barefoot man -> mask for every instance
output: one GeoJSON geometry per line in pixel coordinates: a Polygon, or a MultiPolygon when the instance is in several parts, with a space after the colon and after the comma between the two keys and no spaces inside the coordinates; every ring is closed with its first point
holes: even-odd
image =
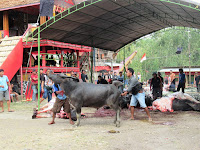
{"type": "Polygon", "coordinates": [[[7,102],[8,110],[8,112],[12,112],[14,111],[10,109],[9,93],[8,86],[10,86],[10,83],[8,78],[5,74],[4,76],[4,70],[2,69],[0,69],[0,106],[2,107],[2,111],[0,112],[4,112],[4,108],[3,103],[4,97],[7,102]]]}
{"type": "Polygon", "coordinates": [[[139,101],[140,107],[144,108],[144,109],[148,116],[149,120],[149,121],[153,121],[152,120],[150,116],[150,114],[147,107],[145,103],[145,93],[143,91],[142,86],[134,76],[133,77],[134,71],[132,68],[128,68],[127,71],[127,76],[129,79],[129,86],[127,91],[121,94],[123,96],[129,94],[127,93],[131,93],[132,95],[130,104],[131,110],[131,120],[134,120],[134,108],[137,104],[139,101]]]}
{"type": "Polygon", "coordinates": [[[54,124],[55,124],[55,120],[54,122],[56,115],[56,113],[60,113],[61,108],[63,107],[64,112],[66,112],[68,114],[69,118],[70,124],[74,124],[74,123],[71,118],[70,105],[68,101],[68,98],[67,97],[62,90],[59,85],[60,84],[54,84],[53,86],[53,90],[55,93],[57,97],[52,110],[53,114],[52,120],[49,124],[49,125],[54,124]]]}

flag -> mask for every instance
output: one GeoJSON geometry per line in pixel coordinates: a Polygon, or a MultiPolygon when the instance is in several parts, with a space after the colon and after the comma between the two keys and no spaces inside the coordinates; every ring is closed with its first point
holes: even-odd
{"type": "Polygon", "coordinates": [[[45,16],[52,17],[53,15],[54,0],[40,0],[40,16],[45,16]]]}
{"type": "Polygon", "coordinates": [[[140,62],[144,62],[142,61],[146,60],[146,53],[144,53],[142,57],[140,62]]]}
{"type": "Polygon", "coordinates": [[[183,49],[182,47],[178,47],[177,50],[176,54],[181,54],[181,53],[183,49]]]}

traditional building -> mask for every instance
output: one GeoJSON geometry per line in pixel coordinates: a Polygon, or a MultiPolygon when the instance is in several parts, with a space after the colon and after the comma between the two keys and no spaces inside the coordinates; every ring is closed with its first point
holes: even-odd
{"type": "MultiPolygon", "coordinates": [[[[27,43],[25,37],[34,30],[35,30],[37,26],[43,24],[50,18],[45,16],[39,16],[40,4],[40,0],[18,0],[14,1],[2,0],[0,2],[0,68],[4,69],[6,74],[12,82],[22,87],[22,81],[28,81],[33,69],[37,69],[38,63],[38,51],[37,53],[38,44],[37,39],[33,39],[27,43]],[[21,85],[19,83],[21,79],[21,85]]],[[[59,42],[46,39],[42,39],[40,42],[41,51],[40,58],[41,56],[40,64],[41,68],[45,70],[48,68],[52,69],[55,72],[59,72],[68,73],[72,71],[79,73],[82,68],[85,61],[89,61],[89,53],[92,49],[90,47],[78,45],[67,43],[59,42]]],[[[53,15],[55,15],[78,3],[82,2],[84,0],[78,0],[74,1],[70,0],[55,0],[53,12],[53,15]]],[[[25,92],[26,87],[25,85],[24,92],[25,92]]]]}

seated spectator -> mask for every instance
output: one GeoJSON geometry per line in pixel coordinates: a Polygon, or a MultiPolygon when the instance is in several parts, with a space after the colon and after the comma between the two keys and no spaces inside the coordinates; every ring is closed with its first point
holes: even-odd
{"type": "Polygon", "coordinates": [[[98,79],[97,84],[108,84],[108,82],[100,76],[98,76],[98,79]]]}
{"type": "Polygon", "coordinates": [[[18,100],[19,102],[18,97],[19,95],[14,88],[14,86],[15,85],[11,84],[10,93],[11,101],[14,102],[14,95],[18,103],[18,100]]]}

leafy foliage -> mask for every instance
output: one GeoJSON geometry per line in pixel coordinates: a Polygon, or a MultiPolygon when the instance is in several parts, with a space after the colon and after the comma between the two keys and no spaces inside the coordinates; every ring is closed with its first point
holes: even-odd
{"type": "Polygon", "coordinates": [[[124,58],[124,51],[125,53],[125,57],[127,57],[136,50],[138,51],[137,55],[136,55],[129,67],[132,67],[135,71],[135,73],[140,72],[143,78],[141,79],[144,81],[150,78],[151,78],[152,72],[158,71],[164,67],[180,67],[189,66],[189,48],[190,46],[191,60],[191,66],[199,66],[200,64],[199,54],[200,52],[200,30],[188,28],[178,27],[174,28],[169,28],[162,30],[159,31],[147,36],[137,41],[131,43],[127,45],[123,48],[120,51],[117,56],[117,60],[118,62],[123,60],[124,58]],[[147,60],[140,63],[141,58],[145,52],[146,54],[147,60]],[[176,52],[178,47],[182,47],[182,53],[180,54],[176,54],[176,52]]]}

